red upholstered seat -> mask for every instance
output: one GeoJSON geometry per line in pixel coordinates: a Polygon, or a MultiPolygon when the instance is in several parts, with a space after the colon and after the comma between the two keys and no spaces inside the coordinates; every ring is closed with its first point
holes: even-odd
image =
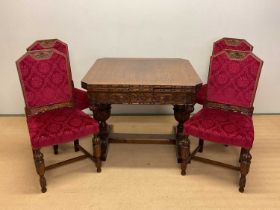
{"type": "MultiPolygon", "coordinates": [[[[230,50],[247,51],[251,51],[253,50],[253,46],[245,40],[244,39],[230,38],[222,38],[213,43],[213,48],[212,55],[214,55],[224,50],[230,50]]],[[[206,102],[206,100],[207,84],[206,84],[202,86],[202,87],[197,93],[196,97],[197,99],[197,103],[198,103],[202,105],[206,102]]]]}
{"type": "Polygon", "coordinates": [[[50,111],[27,117],[27,123],[30,136],[31,142],[33,148],[40,148],[46,146],[65,143],[84,136],[95,134],[99,133],[99,124],[89,116],[79,110],[75,108],[63,108],[59,109],[50,111]]]}
{"type": "MultiPolygon", "coordinates": [[[[68,60],[69,66],[70,70],[71,69],[70,66],[69,53],[67,44],[57,39],[49,39],[47,40],[41,40],[35,41],[32,45],[27,48],[27,51],[41,50],[44,49],[55,49],[62,53],[66,55],[68,60]]],[[[89,103],[86,91],[73,87],[73,98],[74,106],[79,109],[81,110],[85,109],[89,107],[89,103]]]]}
{"type": "Polygon", "coordinates": [[[230,111],[226,111],[218,109],[207,108],[203,108],[189,120],[184,124],[184,133],[206,140],[228,145],[232,145],[247,148],[251,148],[253,143],[254,137],[254,131],[253,124],[251,116],[242,115],[242,114],[230,111]]]}

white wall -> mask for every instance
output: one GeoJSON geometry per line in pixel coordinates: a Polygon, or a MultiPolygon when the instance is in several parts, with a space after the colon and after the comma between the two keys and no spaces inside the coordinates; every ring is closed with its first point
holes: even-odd
{"type": "MultiPolygon", "coordinates": [[[[280,0],[236,0],[232,1],[218,0],[79,0],[0,0],[0,87],[0,114],[12,114],[23,113],[24,104],[14,61],[25,52],[25,48],[37,39],[58,38],[68,43],[70,52],[71,64],[75,85],[80,87],[80,81],[94,61],[101,57],[175,57],[188,58],[204,81],[206,80],[209,60],[213,41],[225,36],[245,38],[254,45],[254,53],[265,61],[255,102],[255,113],[280,113],[280,99],[278,95],[280,90],[280,0]]],[[[171,112],[171,107],[149,106],[118,106],[113,108],[115,113],[127,113],[131,112],[140,113],[166,113],[171,112]]]]}

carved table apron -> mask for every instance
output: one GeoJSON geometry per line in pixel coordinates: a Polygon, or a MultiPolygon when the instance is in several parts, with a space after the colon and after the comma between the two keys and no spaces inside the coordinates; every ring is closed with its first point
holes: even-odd
{"type": "MultiPolygon", "coordinates": [[[[194,109],[194,105],[196,100],[196,92],[201,85],[201,81],[192,66],[188,60],[173,58],[103,58],[97,60],[82,80],[82,87],[87,90],[94,118],[100,123],[100,138],[102,142],[102,150],[101,159],[105,161],[107,156],[108,148],[108,143],[144,143],[167,144],[174,144],[178,145],[183,136],[183,124],[189,118],[190,114],[194,109]],[[111,113],[111,104],[140,104],[163,105],[173,105],[175,119],[178,123],[176,130],[176,138],[172,139],[171,135],[149,134],[144,134],[137,137],[141,139],[158,139],[156,140],[133,140],[137,135],[130,134],[123,136],[116,134],[115,136],[110,134],[110,129],[106,122],[111,113]],[[169,141],[158,141],[163,138],[168,137],[169,141]]],[[[177,148],[177,156],[179,162],[180,158],[177,148]]]]}

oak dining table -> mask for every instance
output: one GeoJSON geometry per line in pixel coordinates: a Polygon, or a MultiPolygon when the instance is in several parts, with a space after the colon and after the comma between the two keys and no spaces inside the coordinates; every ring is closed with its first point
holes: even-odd
{"type": "Polygon", "coordinates": [[[87,90],[88,98],[91,104],[90,108],[93,113],[93,117],[99,122],[100,128],[101,150],[101,159],[105,162],[107,155],[109,143],[162,144],[173,144],[177,145],[177,158],[180,163],[180,152],[178,148],[183,137],[183,125],[185,121],[189,119],[191,111],[193,112],[196,101],[196,94],[202,83],[202,82],[189,60],[177,58],[100,58],[94,63],[82,80],[81,84],[83,88],[87,90]],[[106,122],[111,114],[111,104],[124,104],[133,105],[137,104],[154,105],[173,105],[175,119],[178,123],[173,134],[168,135],[158,134],[122,134],[112,133],[111,128],[106,122]]]}

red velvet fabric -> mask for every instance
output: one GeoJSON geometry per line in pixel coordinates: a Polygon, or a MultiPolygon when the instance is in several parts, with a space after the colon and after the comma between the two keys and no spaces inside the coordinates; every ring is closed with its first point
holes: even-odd
{"type": "Polygon", "coordinates": [[[214,55],[226,49],[242,51],[252,51],[253,49],[253,48],[249,43],[244,40],[240,39],[230,38],[227,39],[239,40],[240,42],[240,44],[238,45],[229,45],[226,43],[226,39],[228,38],[223,38],[215,42],[213,46],[213,50],[212,55],[214,55]]]}
{"type": "Polygon", "coordinates": [[[94,120],[89,116],[84,113],[78,109],[74,108],[63,108],[59,109],[50,111],[27,117],[27,123],[31,141],[32,147],[35,149],[47,146],[65,143],[88,135],[97,134],[99,131],[99,126],[98,122],[94,120]]]}
{"type": "Polygon", "coordinates": [[[54,49],[51,57],[47,59],[40,59],[40,60],[33,58],[28,52],[18,63],[18,69],[22,84],[26,106],[30,108],[35,107],[48,106],[46,105],[61,103],[71,101],[72,95],[72,87],[70,83],[70,78],[67,61],[66,57],[61,53],[55,50],[54,49]]]}
{"type": "Polygon", "coordinates": [[[74,106],[79,109],[82,110],[88,108],[90,106],[87,94],[87,92],[76,88],[73,89],[73,94],[74,106]]]}
{"type": "Polygon", "coordinates": [[[59,40],[53,40],[50,46],[49,44],[49,47],[47,47],[43,45],[42,46],[42,42],[44,42],[44,40],[40,40],[38,41],[37,41],[31,45],[31,46],[26,49],[29,51],[39,50],[46,49],[55,49],[59,51],[60,52],[61,52],[67,56],[68,56],[68,49],[67,44],[64,43],[59,40]]]}
{"type": "Polygon", "coordinates": [[[204,108],[194,115],[194,116],[184,123],[184,131],[185,135],[190,135],[206,140],[223,144],[230,145],[239,146],[245,148],[251,148],[253,143],[254,137],[254,131],[252,119],[250,116],[243,115],[239,113],[228,111],[221,110],[217,109],[204,108]]]}
{"type": "MultiPolygon", "coordinates": [[[[52,39],[54,40],[39,40],[34,43],[29,47],[26,49],[29,51],[47,49],[55,49],[62,53],[67,57],[69,63],[69,55],[68,48],[67,44],[57,39],[52,39]],[[46,41],[47,41],[51,44],[46,45],[42,44],[46,41]]],[[[82,110],[88,108],[89,106],[88,98],[86,92],[82,90],[75,88],[74,87],[73,94],[73,98],[74,106],[79,109],[82,110]]],[[[69,64],[69,69],[70,67],[70,62],[69,64]]]]}
{"type": "Polygon", "coordinates": [[[263,62],[250,53],[243,59],[233,59],[229,57],[229,52],[224,51],[216,55],[212,56],[210,65],[210,69],[208,77],[207,96],[208,101],[239,106],[249,108],[251,108],[253,103],[257,86],[261,68],[263,62]]]}
{"type": "MultiPolygon", "coordinates": [[[[251,51],[253,50],[253,46],[249,44],[246,40],[233,38],[223,38],[219,40],[215,42],[214,41],[212,55],[214,55],[224,50],[228,49],[242,51],[251,51]],[[240,41],[240,44],[238,45],[228,45],[226,42],[227,39],[236,40],[240,41]]],[[[199,90],[196,97],[197,97],[197,103],[198,103],[202,105],[206,102],[206,100],[207,84],[206,84],[199,90]]]]}
{"type": "Polygon", "coordinates": [[[207,85],[208,84],[204,84],[198,91],[196,95],[196,102],[202,105],[206,102],[207,85]]]}

